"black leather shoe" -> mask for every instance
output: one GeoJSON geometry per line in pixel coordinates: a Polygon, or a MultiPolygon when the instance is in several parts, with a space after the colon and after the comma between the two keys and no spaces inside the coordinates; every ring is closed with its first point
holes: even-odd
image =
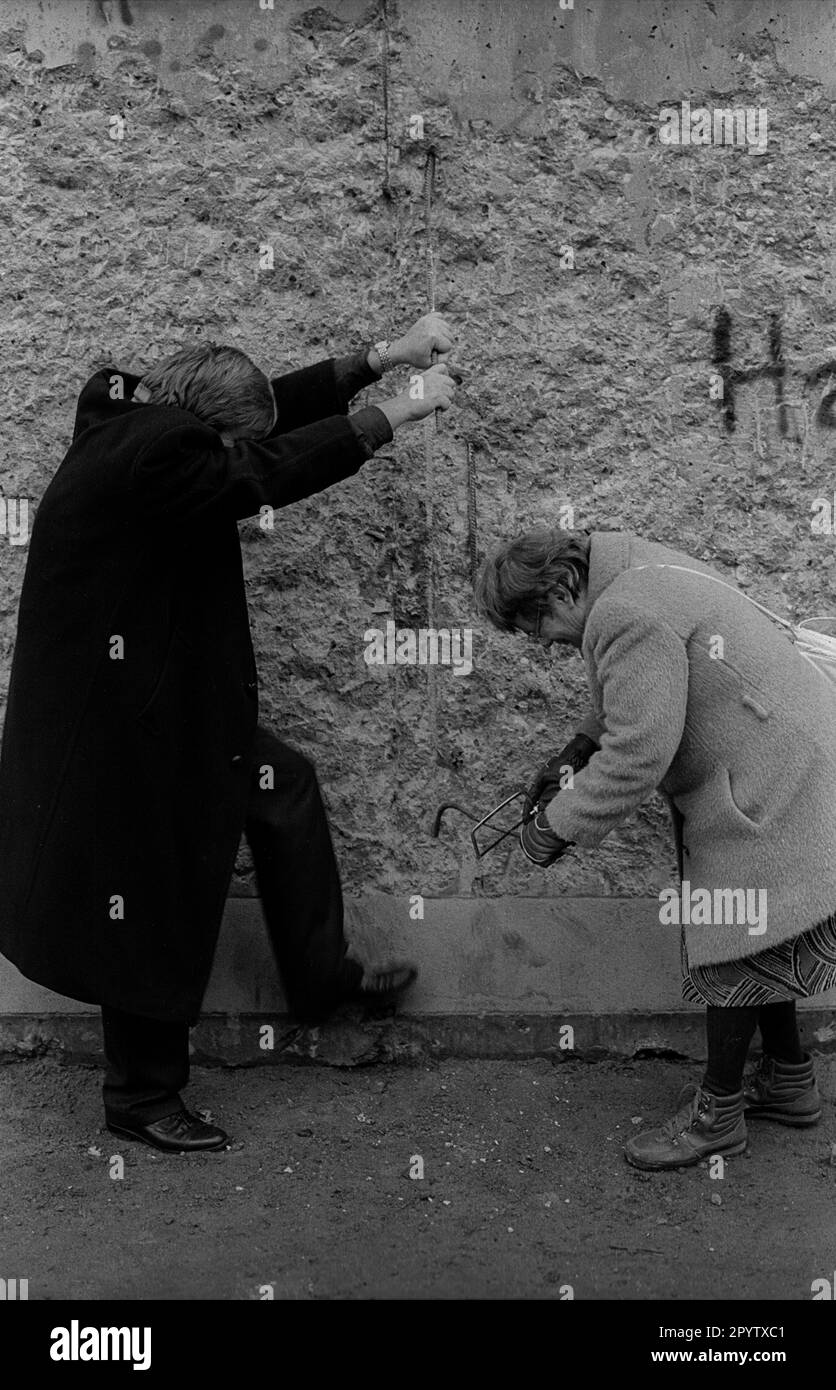
{"type": "Polygon", "coordinates": [[[228,1141],[228,1135],[222,1130],[203,1121],[183,1108],[152,1123],[134,1123],[123,1118],[114,1119],[106,1114],[107,1129],[120,1136],[141,1141],[165,1152],[191,1152],[215,1150],[223,1147],[228,1141]]]}
{"type": "Polygon", "coordinates": [[[409,962],[393,962],[385,966],[366,967],[359,982],[344,998],[344,1002],[361,1003],[366,1005],[383,1006],[396,1002],[414,983],[418,974],[417,966],[409,962]]]}
{"type": "Polygon", "coordinates": [[[361,1005],[365,1007],[383,1007],[395,1003],[414,982],[418,974],[417,967],[410,962],[392,962],[386,965],[364,967],[353,958],[346,958],[342,964],[335,991],[329,1002],[312,1004],[297,997],[290,1000],[291,1014],[303,1026],[317,1026],[327,1021],[335,1011],[347,1005],[361,1005]]]}

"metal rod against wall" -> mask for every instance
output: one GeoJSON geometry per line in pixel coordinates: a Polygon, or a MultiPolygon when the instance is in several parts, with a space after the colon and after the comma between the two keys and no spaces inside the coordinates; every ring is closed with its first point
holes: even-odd
{"type": "Polygon", "coordinates": [[[425,223],[425,236],[426,296],[430,312],[435,311],[435,279],[434,252],[432,234],[432,214],[436,175],[437,153],[434,146],[430,145],[427,151],[423,180],[425,223]]]}
{"type": "Polygon", "coordinates": [[[477,497],[475,462],[471,443],[468,439],[466,443],[467,461],[467,529],[469,568],[471,584],[475,582],[478,569],[477,497]]]}
{"type": "MultiPolygon", "coordinates": [[[[397,208],[391,191],[391,140],[390,21],[387,0],[381,0],[381,77],[383,117],[384,169],[382,192],[388,204],[390,217],[394,214],[395,241],[397,241],[397,208]]],[[[400,669],[395,665],[392,669],[389,684],[391,697],[390,753],[395,775],[390,779],[389,798],[389,816],[394,826],[396,819],[400,786],[400,669]]],[[[393,619],[397,620],[398,601],[396,529],[390,535],[389,566],[389,602],[393,619]]],[[[395,474],[400,478],[399,439],[396,432],[391,445],[395,463],[395,474]]],[[[391,890],[395,889],[395,861],[390,859],[388,873],[391,890]]],[[[394,250],[390,241],[390,274],[395,260],[394,250]]]]}
{"type": "MultiPolygon", "coordinates": [[[[427,542],[426,555],[426,600],[428,627],[435,630],[435,596],[436,592],[435,573],[435,521],[434,504],[435,488],[433,443],[438,427],[438,411],[424,420],[424,505],[427,542]]],[[[436,152],[432,144],[428,149],[424,172],[425,247],[426,294],[429,311],[434,312],[436,295],[432,216],[436,168],[436,152]]],[[[438,747],[437,692],[436,668],[430,662],[427,667],[428,685],[428,717],[430,742],[434,755],[438,747]]]]}
{"type": "Polygon", "coordinates": [[[389,70],[390,55],[388,1],[381,0],[382,35],[381,54],[381,69],[383,104],[384,177],[383,186],[383,194],[388,200],[392,197],[390,180],[391,168],[390,141],[390,93],[389,70]]]}

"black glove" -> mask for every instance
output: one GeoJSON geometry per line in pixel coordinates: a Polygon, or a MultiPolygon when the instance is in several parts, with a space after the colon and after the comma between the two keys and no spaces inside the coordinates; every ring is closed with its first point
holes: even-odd
{"type": "Polygon", "coordinates": [[[586,735],[579,733],[566,745],[564,749],[541,767],[535,779],[527,790],[524,805],[524,814],[528,820],[536,807],[545,808],[561,789],[561,780],[568,766],[575,772],[580,771],[590,760],[593,754],[598,750],[598,746],[586,735]]]}
{"type": "Polygon", "coordinates": [[[557,836],[548,824],[544,811],[540,812],[525,823],[520,832],[520,844],[528,859],[533,863],[541,867],[548,867],[561,857],[573,842],[567,842],[557,836]]]}

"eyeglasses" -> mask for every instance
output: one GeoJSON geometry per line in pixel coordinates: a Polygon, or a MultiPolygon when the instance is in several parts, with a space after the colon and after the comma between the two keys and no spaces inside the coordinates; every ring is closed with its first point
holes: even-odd
{"type": "Polygon", "coordinates": [[[534,625],[532,629],[520,626],[519,621],[520,615],[526,623],[530,620],[525,612],[517,614],[517,630],[532,638],[532,639],[539,642],[541,634],[541,624],[543,615],[544,603],[542,598],[538,598],[537,603],[536,616],[533,620],[534,625]]]}

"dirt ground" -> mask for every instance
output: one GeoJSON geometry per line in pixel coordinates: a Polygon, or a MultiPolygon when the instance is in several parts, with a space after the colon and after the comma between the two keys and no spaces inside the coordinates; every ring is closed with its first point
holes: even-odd
{"type": "Polygon", "coordinates": [[[829,1161],[836,1134],[836,1057],[818,1060],[826,1110],[820,1127],[808,1132],[752,1124],[748,1154],[727,1161],[723,1179],[711,1179],[707,1166],[669,1175],[641,1174],[624,1163],[621,1144],[639,1125],[665,1118],[680,1087],[700,1069],[673,1062],[475,1061],[345,1070],[300,1066],[195,1071],[187,1097],[193,1108],[208,1109],[231,1133],[231,1147],[215,1156],[165,1156],[113,1137],[103,1128],[97,1069],[41,1060],[0,1067],[0,1149],[3,1175],[0,1276],[29,1279],[29,1300],[122,1298],[255,1300],[270,1295],[283,1299],[566,1297],[569,1284],[576,1299],[810,1299],[813,1279],[834,1277],[836,1266],[836,1167],[829,1161]],[[124,1177],[111,1177],[113,1155],[124,1158],[124,1177]]]}

